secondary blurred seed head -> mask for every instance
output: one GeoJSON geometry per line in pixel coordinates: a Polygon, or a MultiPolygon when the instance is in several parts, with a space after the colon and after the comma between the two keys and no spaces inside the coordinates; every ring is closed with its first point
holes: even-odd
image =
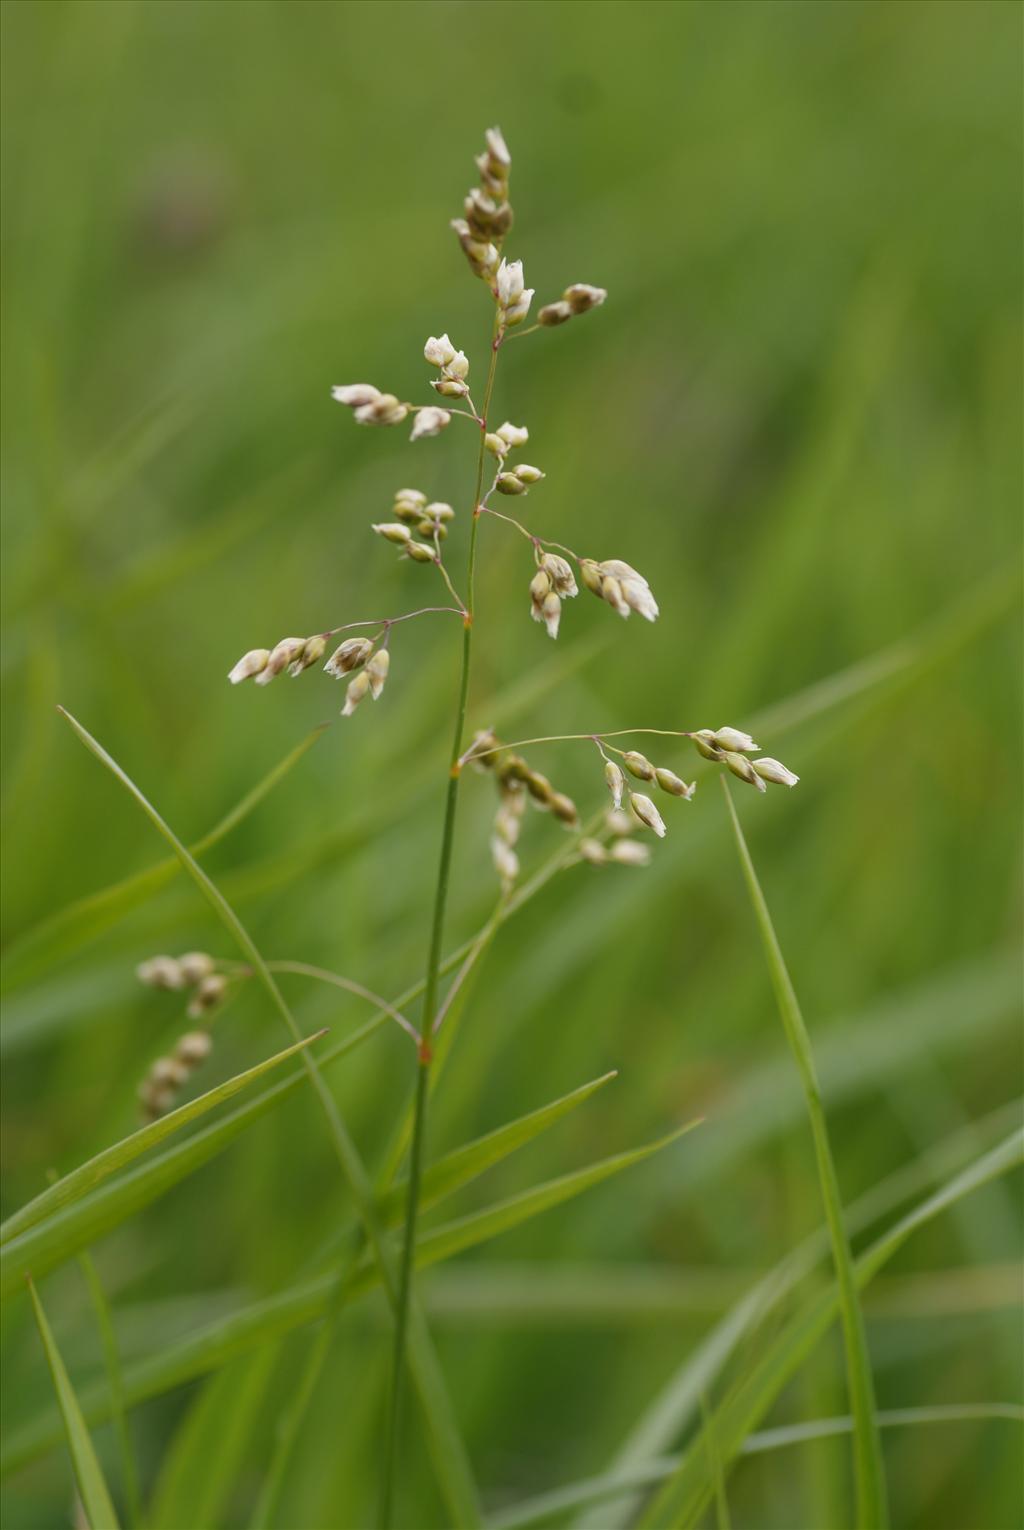
{"type": "Polygon", "coordinates": [[[649,865],[651,857],[649,846],[635,839],[621,838],[611,844],[608,852],[610,860],[620,864],[638,867],[649,865]]]}
{"type": "Polygon", "coordinates": [[[437,436],[450,424],[451,416],[447,410],[432,406],[425,406],[416,411],[413,427],[410,436],[411,441],[437,436]]]}

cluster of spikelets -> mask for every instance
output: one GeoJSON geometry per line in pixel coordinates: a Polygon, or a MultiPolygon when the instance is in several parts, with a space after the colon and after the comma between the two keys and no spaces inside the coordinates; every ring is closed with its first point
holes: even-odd
{"type": "Polygon", "coordinates": [[[779,761],[769,756],[751,760],[750,755],[756,753],[759,747],[747,733],[730,727],[724,727],[716,730],[708,729],[697,730],[689,735],[701,755],[709,760],[725,764],[732,774],[761,792],[766,792],[766,783],[786,786],[792,788],[800,779],[779,761]]]}
{"type": "Polygon", "coordinates": [[[462,759],[493,775],[499,798],[491,839],[492,859],[503,885],[510,886],[520,874],[516,847],[528,801],[541,811],[546,811],[568,828],[575,828],[580,820],[576,805],[567,794],[556,789],[545,775],[531,767],[521,754],[503,748],[492,729],[477,732],[462,759]]]}
{"type": "Polygon", "coordinates": [[[404,488],[397,492],[392,509],[395,521],[372,523],[372,530],[389,542],[399,547],[401,555],[416,562],[439,562],[439,543],[447,538],[449,523],[454,519],[455,511],[449,503],[440,501],[428,501],[426,495],[419,490],[404,488]],[[415,540],[413,530],[421,537],[430,537],[430,544],[415,540]]]}
{"type": "MultiPolygon", "coordinates": [[[[612,797],[614,810],[621,811],[625,794],[630,812],[641,825],[650,829],[661,839],[666,833],[666,826],[659,810],[652,799],[644,793],[629,789],[623,769],[614,761],[606,758],[604,770],[605,780],[612,797]]],[[[643,782],[653,784],[668,795],[690,801],[696,789],[696,783],[688,784],[668,768],[654,765],[641,753],[631,750],[621,754],[623,764],[633,777],[643,782]]]]}
{"type": "Polygon", "coordinates": [[[527,464],[517,464],[514,468],[507,464],[506,460],[510,453],[522,447],[528,442],[529,432],[526,426],[517,426],[506,420],[496,431],[486,433],[484,440],[485,449],[498,459],[499,469],[495,476],[493,488],[499,493],[509,496],[525,495],[531,486],[544,478],[545,474],[537,467],[527,464]]]}
{"type": "MultiPolygon", "coordinates": [[[[205,952],[190,952],[176,958],[164,955],[156,956],[140,964],[136,970],[137,978],[148,987],[173,991],[187,991],[191,995],[187,1008],[188,1019],[210,1021],[224,999],[228,985],[227,977],[217,971],[214,959],[205,952]]],[[[180,1091],[191,1075],[208,1057],[213,1046],[208,1030],[191,1030],[181,1036],[170,1053],[156,1059],[140,1084],[138,1094],[141,1108],[146,1119],[155,1120],[173,1107],[180,1091]]]]}

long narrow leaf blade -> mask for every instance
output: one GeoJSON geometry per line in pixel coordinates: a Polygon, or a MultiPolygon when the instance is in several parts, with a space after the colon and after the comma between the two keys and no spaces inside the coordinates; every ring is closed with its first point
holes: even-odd
{"type": "MultiPolygon", "coordinates": [[[[284,1096],[285,1090],[234,1113],[114,1180],[67,1204],[4,1245],[0,1253],[0,1296],[15,1291],[26,1274],[44,1274],[91,1244],[149,1204],[225,1149],[244,1129],[284,1096]]],[[[290,1054],[300,1050],[308,1041],[288,1050],[290,1054]]]]}
{"type": "MultiPolygon", "coordinates": [[[[431,1165],[424,1173],[420,1193],[420,1208],[426,1210],[468,1183],[549,1128],[565,1115],[582,1104],[618,1075],[614,1070],[556,1100],[449,1153],[431,1165]]],[[[380,1198],[380,1215],[389,1225],[398,1221],[403,1213],[407,1189],[403,1180],[380,1198]]]]}
{"type": "Polygon", "coordinates": [[[118,1520],[76,1396],[33,1283],[29,1281],[28,1286],[36,1321],[44,1347],[64,1425],[65,1432],[81,1500],[92,1530],[118,1530],[118,1520]]]}
{"type": "Polygon", "coordinates": [[[884,1530],[888,1523],[887,1495],[880,1437],[875,1418],[876,1408],[873,1378],[862,1309],[858,1297],[837,1174],[810,1041],[795,992],[725,777],[721,778],[745,883],[751,900],[782,1022],[801,1080],[814,1143],[822,1196],[837,1276],[851,1410],[855,1420],[854,1447],[858,1510],[857,1523],[864,1530],[884,1530]]]}
{"type": "Polygon", "coordinates": [[[189,1124],[228,1100],[252,1083],[328,1032],[322,1030],[225,1081],[203,1094],[145,1126],[96,1155],[54,1183],[0,1225],[0,1244],[5,1244],[68,1205],[82,1198],[106,1179],[189,1124]]]}

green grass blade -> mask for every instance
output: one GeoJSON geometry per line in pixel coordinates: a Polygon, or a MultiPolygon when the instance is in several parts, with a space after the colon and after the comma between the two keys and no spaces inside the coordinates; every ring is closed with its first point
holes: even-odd
{"type": "MultiPolygon", "coordinates": [[[[769,1407],[841,1313],[842,1296],[838,1284],[812,1298],[783,1329],[754,1367],[739,1381],[727,1401],[715,1411],[714,1425],[725,1474],[740,1452],[745,1438],[756,1429],[769,1407]]],[[[857,1261],[854,1276],[859,1289],[865,1286],[905,1243],[912,1233],[945,1211],[963,1197],[1024,1162],[1024,1131],[1018,1131],[970,1166],[913,1209],[871,1245],[857,1261]]],[[[695,1525],[710,1504],[712,1491],[707,1474],[702,1441],[698,1435],[676,1475],[651,1506],[641,1523],[645,1530],[695,1525]]]]}
{"type": "Polygon", "coordinates": [[[86,1251],[79,1258],[79,1264],[89,1290],[99,1327],[112,1406],[112,1416],[121,1464],[122,1483],[130,1524],[137,1528],[142,1522],[138,1470],[124,1400],[124,1388],[120,1355],[111,1312],[100,1278],[90,1254],[86,1251]]]}
{"type": "Polygon", "coordinates": [[[701,1413],[708,1467],[714,1486],[717,1530],[731,1530],[730,1518],[724,1477],[715,1439],[714,1429],[706,1394],[701,1395],[701,1413]]]}
{"type": "Polygon", "coordinates": [[[18,1288],[26,1273],[44,1274],[94,1242],[157,1199],[225,1149],[228,1144],[286,1094],[283,1090],[236,1112],[144,1162],[117,1179],[70,1203],[4,1245],[0,1253],[0,1295],[6,1296],[18,1288]]]}
{"type": "MultiPolygon", "coordinates": [[[[475,1526],[480,1519],[476,1490],[440,1367],[421,1313],[413,1307],[409,1324],[409,1353],[411,1369],[423,1407],[428,1439],[440,1485],[457,1524],[475,1526]]],[[[59,709],[81,740],[137,802],[174,853],[246,957],[256,977],[294,1038],[300,1040],[299,1028],[266,962],[230,904],[130,777],[75,718],[59,709]]],[[[326,1118],[331,1143],[362,1220],[390,1303],[396,1304],[397,1284],[393,1258],[375,1210],[372,1189],[361,1159],[315,1062],[303,1051],[302,1063],[326,1118]]]]}
{"type": "MultiPolygon", "coordinates": [[[[165,887],[181,869],[178,859],[170,857],[71,903],[20,935],[5,954],[4,987],[9,988],[31,977],[42,968],[80,948],[165,887]]],[[[218,843],[243,822],[316,743],[328,725],[319,725],[281,760],[206,834],[190,848],[191,855],[199,857],[218,843]]]]}
{"type": "Polygon", "coordinates": [[[181,1530],[185,1526],[211,1527],[223,1523],[226,1503],[241,1466],[277,1359],[277,1345],[269,1344],[222,1370],[206,1384],[180,1423],[161,1465],[148,1514],[148,1530],[181,1530]]]}
{"type": "MultiPolygon", "coordinates": [[[[628,1478],[618,1473],[584,1479],[526,1500],[487,1518],[487,1530],[527,1530],[574,1509],[605,1503],[626,1487],[639,1491],[662,1483],[679,1469],[683,1456],[652,1459],[647,1465],[634,1468],[628,1478]]],[[[920,1427],[973,1422],[1003,1422],[1024,1423],[1024,1408],[1014,1403],[971,1403],[880,1411],[877,1419],[882,1428],[920,1427]]],[[[753,1433],[742,1442],[741,1456],[763,1455],[777,1449],[853,1433],[854,1421],[850,1416],[814,1420],[753,1433]]],[[[594,1524],[593,1516],[587,1515],[587,1523],[594,1524]]]]}
{"type": "Polygon", "coordinates": [[[107,1148],[54,1183],[0,1225],[0,1245],[5,1244],[89,1193],[112,1174],[126,1167],[138,1157],[154,1148],[181,1129],[231,1098],[252,1083],[327,1033],[321,1030],[229,1079],[107,1148]]]}
{"type": "MultiPolygon", "coordinates": [[[[669,1379],[631,1431],[617,1455],[611,1476],[619,1476],[627,1491],[605,1505],[602,1530],[622,1530],[633,1521],[639,1501],[635,1492],[628,1491],[628,1484],[654,1460],[667,1452],[698,1412],[700,1393],[710,1387],[741,1340],[774,1310],[828,1251],[827,1229],[821,1228],[800,1244],[738,1300],[669,1379]]],[[[846,1209],[849,1230],[861,1232],[939,1181],[960,1171],[986,1142],[999,1140],[1019,1122],[1024,1101],[1019,1099],[960,1130],[879,1181],[846,1209]]],[[[586,1520],[573,1522],[582,1530],[589,1530],[586,1520]]]]}
{"type": "Polygon", "coordinates": [[[782,1022],[800,1076],[813,1137],[819,1177],[838,1283],[851,1410],[856,1423],[854,1449],[857,1490],[857,1523],[861,1530],[884,1530],[888,1523],[885,1477],[880,1438],[875,1419],[874,1386],[863,1315],[854,1278],[852,1256],[844,1223],[842,1202],[810,1040],[761,887],[757,877],[729,789],[723,778],[723,787],[744,877],[757,922],[782,1022]]]}
{"type": "MultiPolygon", "coordinates": [[[[590,1098],[617,1075],[614,1070],[556,1100],[449,1153],[435,1162],[425,1171],[420,1192],[422,1210],[449,1196],[546,1130],[567,1114],[590,1098]]],[[[388,1225],[396,1223],[403,1216],[406,1186],[403,1180],[382,1196],[379,1202],[380,1214],[388,1225]]]]}
{"type": "MultiPolygon", "coordinates": [[[[336,1276],[332,1273],[290,1287],[275,1296],[215,1322],[177,1344],[130,1367],[125,1374],[126,1399],[131,1406],[221,1366],[232,1357],[323,1316],[336,1294],[336,1276]]],[[[417,1246],[417,1266],[427,1266],[482,1244],[577,1195],[605,1179],[652,1156],[700,1123],[694,1122],[653,1143],[619,1154],[422,1235],[417,1246]]],[[[33,1423],[7,1443],[0,1465],[0,1476],[16,1468],[53,1443],[53,1432],[45,1421],[33,1423]]],[[[340,1300],[348,1304],[373,1289],[380,1279],[379,1270],[368,1257],[349,1277],[340,1300]]],[[[85,1405],[88,1418],[100,1420],[109,1417],[110,1405],[106,1388],[97,1386],[88,1390],[85,1405]]]]}
{"type": "Polygon", "coordinates": [[[118,1520],[77,1399],[32,1280],[28,1284],[35,1317],[46,1355],[59,1405],[79,1492],[91,1530],[117,1530],[118,1520]]]}

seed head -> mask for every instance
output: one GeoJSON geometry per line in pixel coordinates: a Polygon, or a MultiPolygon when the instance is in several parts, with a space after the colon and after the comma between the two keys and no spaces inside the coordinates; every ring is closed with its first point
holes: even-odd
{"type": "Polygon", "coordinates": [[[277,643],[270,653],[265,665],[255,678],[256,684],[262,686],[268,684],[278,674],[299,660],[304,651],[307,639],[303,638],[287,638],[277,643]]]}
{"type": "Polygon", "coordinates": [[[518,301],[522,297],[525,287],[522,261],[507,262],[504,258],[500,264],[496,279],[496,294],[501,307],[507,308],[518,301]]]}
{"type": "Polygon", "coordinates": [[[509,447],[521,447],[529,441],[529,432],[526,426],[517,426],[506,420],[498,429],[496,433],[509,447]]]}
{"type": "Polygon", "coordinates": [[[494,835],[491,840],[491,852],[494,865],[503,884],[508,885],[514,882],[519,874],[520,866],[518,857],[513,849],[499,835],[494,835]]]}
{"type": "Polygon", "coordinates": [[[390,657],[387,649],[379,649],[369,661],[363,674],[368,678],[371,694],[374,700],[378,699],[384,687],[388,675],[390,663],[390,657]]]}
{"type": "Polygon", "coordinates": [[[358,423],[368,425],[395,425],[403,422],[409,413],[409,407],[392,394],[379,394],[375,399],[356,408],[354,417],[358,423]]]}
{"type": "MultiPolygon", "coordinates": [[[[573,598],[577,596],[578,589],[571,565],[561,556],[551,553],[544,553],[540,561],[540,567],[547,575],[555,592],[562,598],[573,598]]],[[[517,473],[521,474],[521,469],[517,469],[517,473]]]]}
{"type": "Polygon", "coordinates": [[[636,778],[649,782],[655,780],[656,773],[655,768],[642,753],[635,751],[627,751],[622,757],[623,763],[627,770],[636,778]]]}
{"type": "Polygon", "coordinates": [[[655,778],[658,786],[668,794],[688,800],[692,799],[696,786],[696,782],[688,785],[670,770],[658,766],[655,770],[655,778]]]}
{"type": "Polygon", "coordinates": [[[445,366],[452,361],[456,354],[456,350],[446,333],[440,337],[430,337],[424,347],[424,358],[430,364],[440,368],[445,366]]]}
{"type": "Polygon", "coordinates": [[[639,822],[649,828],[660,838],[665,836],[666,830],[664,822],[657,808],[651,799],[645,795],[637,793],[631,793],[629,797],[629,804],[634,814],[639,822]]]}
{"type": "Polygon", "coordinates": [[[740,779],[753,786],[759,791],[763,793],[766,789],[764,781],[754,768],[753,764],[747,755],[729,750],[723,750],[723,760],[729,770],[740,779]]]}
{"type": "Polygon", "coordinates": [[[414,441],[423,438],[437,436],[450,424],[451,416],[447,410],[432,406],[420,407],[416,412],[410,438],[414,441]]]}
{"type": "Polygon", "coordinates": [[[212,1049],[212,1039],[206,1031],[191,1031],[182,1035],[175,1047],[175,1056],[190,1068],[194,1068],[208,1057],[212,1049]]]}
{"type": "Polygon", "coordinates": [[[346,699],[341,713],[343,717],[352,715],[360,703],[370,690],[370,682],[365,669],[359,671],[349,683],[346,689],[346,699]]]}
{"type": "Polygon", "coordinates": [[[308,668],[319,662],[326,648],[326,636],[319,634],[307,639],[302,652],[289,666],[288,672],[292,677],[296,677],[308,668]]]}
{"type": "Polygon", "coordinates": [[[345,406],[354,409],[373,404],[381,396],[380,390],[372,385],[362,383],[358,384],[336,386],[331,389],[333,399],[345,406]]]}
{"type": "Polygon", "coordinates": [[[542,306],[537,315],[538,322],[545,327],[553,327],[568,321],[573,315],[573,309],[567,301],[559,301],[542,306]]]}
{"type": "Polygon", "coordinates": [[[605,780],[612,797],[615,810],[621,809],[623,792],[626,784],[624,773],[614,761],[609,760],[605,762],[604,771],[605,780]]]}
{"type": "Polygon", "coordinates": [[[573,315],[579,315],[603,304],[607,297],[607,290],[584,283],[575,283],[566,288],[563,294],[563,301],[568,304],[573,315]]]}
{"type": "Polygon", "coordinates": [[[765,757],[753,761],[753,767],[758,776],[768,783],[784,785],[791,788],[797,784],[800,778],[789,770],[779,761],[770,757],[765,757]]]}
{"type": "Polygon", "coordinates": [[[194,995],[187,1008],[187,1013],[190,1018],[197,1019],[213,1010],[222,1002],[228,987],[227,979],[222,974],[211,973],[201,979],[196,987],[194,995]]]}
{"type": "Polygon", "coordinates": [[[238,661],[228,674],[229,681],[234,685],[261,673],[265,667],[270,657],[270,651],[265,649],[256,649],[248,652],[238,661]]]}
{"type": "Polygon", "coordinates": [[[756,752],[759,747],[748,733],[729,727],[724,727],[714,730],[713,743],[720,749],[747,753],[756,752]]]}
{"type": "Polygon", "coordinates": [[[639,841],[633,839],[621,838],[612,843],[608,852],[610,860],[620,864],[639,867],[646,866],[650,863],[650,850],[648,846],[639,841]]]}
{"type": "Polygon", "coordinates": [[[386,540],[396,545],[402,546],[410,540],[410,531],[406,525],[397,522],[395,523],[372,523],[372,529],[386,540]]]}
{"type": "Polygon", "coordinates": [[[186,952],[178,960],[178,965],[183,978],[186,984],[193,985],[198,983],[214,971],[215,963],[212,956],[204,952],[186,952]]]}
{"type": "Polygon", "coordinates": [[[150,987],[168,990],[180,990],[187,985],[187,980],[178,961],[167,955],[158,955],[136,966],[136,976],[140,982],[150,987]]]}
{"type": "Polygon", "coordinates": [[[335,651],[324,667],[326,673],[337,679],[363,665],[373,650],[373,644],[371,640],[361,637],[354,637],[345,640],[335,651]]]}

